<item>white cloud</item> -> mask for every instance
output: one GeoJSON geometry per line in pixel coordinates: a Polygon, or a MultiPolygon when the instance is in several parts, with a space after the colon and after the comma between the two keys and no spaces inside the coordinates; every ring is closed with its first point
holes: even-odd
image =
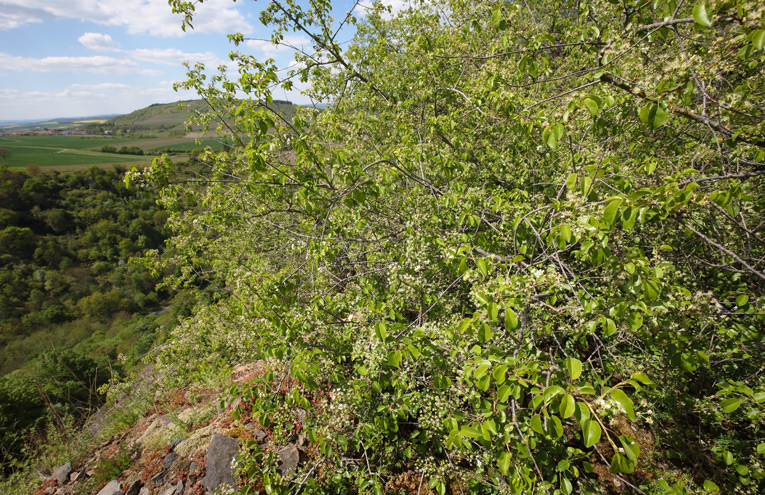
{"type": "Polygon", "coordinates": [[[162,71],[143,69],[134,61],[105,56],[77,57],[48,57],[40,58],[13,56],[0,52],[0,65],[8,70],[21,71],[48,72],[68,72],[72,71],[111,74],[120,74],[137,73],[145,75],[159,75],[162,71]]]}
{"type": "Polygon", "coordinates": [[[136,60],[158,64],[181,66],[185,61],[189,61],[192,65],[198,62],[202,62],[209,67],[216,67],[221,64],[227,63],[212,52],[194,53],[186,53],[174,48],[168,49],[138,49],[124,52],[136,60]]]}
{"type": "Polygon", "coordinates": [[[106,90],[127,89],[131,87],[125,84],[117,83],[101,83],[92,85],[88,84],[72,84],[69,88],[79,89],[102,90],[106,90]]]}
{"type": "Polygon", "coordinates": [[[281,54],[293,52],[296,49],[308,52],[312,51],[310,40],[306,37],[302,35],[286,34],[278,45],[273,44],[271,41],[262,39],[254,39],[246,41],[245,45],[255,51],[260,52],[267,58],[274,58],[281,54]]]}
{"type": "MultiPolygon", "coordinates": [[[[29,23],[55,18],[74,18],[112,26],[126,26],[129,34],[147,34],[164,37],[185,35],[181,28],[182,17],[173,13],[166,0],[69,0],[65,2],[58,0],[0,0],[0,29],[10,29],[29,23]]],[[[253,28],[230,0],[208,0],[196,6],[197,17],[193,23],[194,31],[205,33],[218,33],[249,32],[253,28]]]]}
{"type": "Polygon", "coordinates": [[[119,49],[119,44],[114,41],[109,34],[95,33],[85,33],[77,39],[86,48],[98,51],[113,51],[119,49]]]}
{"type": "Polygon", "coordinates": [[[37,12],[33,9],[26,8],[20,1],[18,4],[10,4],[2,0],[0,3],[0,30],[13,29],[25,24],[41,22],[51,16],[46,16],[44,12],[37,12]]]}

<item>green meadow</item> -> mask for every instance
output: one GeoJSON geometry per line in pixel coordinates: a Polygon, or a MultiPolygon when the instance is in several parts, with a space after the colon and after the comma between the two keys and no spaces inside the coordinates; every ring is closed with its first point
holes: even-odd
{"type": "Polygon", "coordinates": [[[76,168],[82,166],[107,165],[132,162],[139,163],[151,161],[151,156],[124,155],[113,153],[105,153],[101,151],[102,146],[107,145],[117,148],[124,146],[135,146],[140,148],[146,153],[155,153],[170,149],[185,152],[208,146],[218,150],[222,148],[220,141],[212,138],[203,138],[198,145],[193,138],[167,138],[163,137],[142,139],[93,136],[63,135],[34,135],[30,136],[0,136],[0,147],[10,151],[10,155],[4,160],[0,159],[0,164],[5,164],[12,168],[22,168],[32,164],[45,168],[76,168]]]}

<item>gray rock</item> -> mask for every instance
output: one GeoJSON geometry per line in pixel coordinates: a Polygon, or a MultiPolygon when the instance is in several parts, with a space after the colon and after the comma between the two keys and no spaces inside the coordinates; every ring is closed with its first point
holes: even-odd
{"type": "Polygon", "coordinates": [[[75,479],[73,481],[76,483],[81,481],[90,476],[87,472],[87,470],[86,469],[82,469],[77,475],[75,479]]]}
{"type": "Polygon", "coordinates": [[[147,487],[143,487],[139,492],[139,494],[137,495],[151,495],[151,491],[147,487]]]}
{"type": "Polygon", "coordinates": [[[299,463],[299,453],[297,448],[293,445],[290,445],[282,449],[278,453],[281,463],[277,470],[283,475],[291,474],[297,467],[299,463]]]}
{"type": "Polygon", "coordinates": [[[177,485],[171,485],[163,488],[159,493],[159,495],[178,495],[183,493],[184,485],[182,481],[178,481],[177,485]]]}
{"type": "Polygon", "coordinates": [[[228,436],[217,434],[213,434],[209,449],[207,456],[206,469],[206,474],[201,484],[206,488],[208,494],[213,494],[217,490],[238,489],[234,474],[234,470],[232,466],[232,461],[236,458],[238,450],[238,444],[236,440],[228,436]]]}
{"type": "Polygon", "coordinates": [[[98,492],[98,495],[123,495],[119,481],[115,480],[112,480],[103,488],[98,492]]]}
{"type": "Polygon", "coordinates": [[[143,485],[142,481],[139,479],[137,479],[128,487],[125,493],[125,495],[139,495],[143,485]]]}
{"type": "Polygon", "coordinates": [[[55,479],[59,485],[65,484],[68,480],[70,475],[73,471],[73,467],[71,462],[67,462],[67,463],[55,469],[51,475],[51,479],[55,479]]]}
{"type": "Polygon", "coordinates": [[[252,433],[254,437],[258,440],[262,440],[267,436],[266,433],[256,427],[255,423],[251,422],[245,425],[245,429],[251,433],[252,433]]]}
{"type": "Polygon", "coordinates": [[[170,443],[169,448],[170,446],[170,450],[174,450],[175,448],[176,447],[185,440],[186,440],[185,436],[184,438],[179,438],[170,443]]]}
{"type": "Polygon", "coordinates": [[[156,486],[157,486],[161,485],[164,480],[166,474],[164,471],[160,471],[160,472],[156,474],[151,478],[151,482],[156,486]]]}
{"type": "Polygon", "coordinates": [[[178,458],[178,454],[174,452],[171,452],[163,459],[162,466],[164,469],[168,469],[175,463],[178,458]]]}
{"type": "Polygon", "coordinates": [[[302,409],[298,408],[295,410],[295,414],[298,420],[300,421],[302,428],[306,428],[306,420],[307,412],[302,409]]]}

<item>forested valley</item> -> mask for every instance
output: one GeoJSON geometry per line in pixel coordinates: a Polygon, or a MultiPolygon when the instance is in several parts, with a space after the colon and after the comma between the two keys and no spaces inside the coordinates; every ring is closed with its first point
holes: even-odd
{"type": "MultiPolygon", "coordinates": [[[[127,196],[155,189],[164,212],[136,215],[168,237],[166,249],[144,255],[144,265],[176,290],[206,287],[218,296],[199,299],[153,356],[161,390],[197,398],[213,384],[225,392],[206,420],[224,424],[238,449],[235,480],[240,493],[513,494],[631,493],[646,494],[762,493],[765,488],[765,113],[765,6],[754,0],[557,1],[449,0],[414,1],[395,12],[384,4],[271,1],[259,17],[278,46],[295,33],[311,41],[288,71],[245,53],[246,35],[231,34],[233,69],[191,66],[179,89],[195,89],[210,107],[195,125],[213,128],[232,146],[199,154],[193,168],[162,158],[125,176],[127,196]],[[275,90],[300,86],[319,106],[299,108],[294,118],[284,118],[272,106],[275,90]],[[238,366],[251,364],[249,379],[225,381],[238,366]]],[[[193,30],[200,2],[169,1],[193,30]]],[[[87,303],[57,303],[76,317],[92,310],[87,303]]],[[[120,260],[120,250],[91,248],[108,263],[120,260]]],[[[115,304],[140,305],[147,295],[134,287],[134,296],[115,304]]]]}
{"type": "Polygon", "coordinates": [[[139,263],[129,263],[130,257],[141,257],[148,249],[161,249],[164,244],[166,213],[156,204],[157,194],[149,190],[127,190],[123,182],[124,169],[108,170],[96,168],[64,174],[39,172],[33,175],[2,167],[0,171],[0,373],[0,460],[6,468],[35,426],[42,427],[46,421],[61,422],[66,415],[79,418],[102,404],[104,397],[100,387],[132,367],[169,331],[179,315],[188,314],[189,306],[171,300],[172,291],[157,290],[158,279],[139,263]]]}

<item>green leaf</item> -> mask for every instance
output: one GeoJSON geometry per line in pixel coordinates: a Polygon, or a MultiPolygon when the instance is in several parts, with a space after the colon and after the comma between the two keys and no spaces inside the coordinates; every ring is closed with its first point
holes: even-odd
{"type": "Polygon", "coordinates": [[[393,367],[398,367],[401,365],[402,359],[402,354],[400,350],[397,350],[390,353],[389,352],[388,359],[388,364],[393,367]]]}
{"type": "Polygon", "coordinates": [[[378,339],[384,342],[387,337],[387,332],[386,328],[387,328],[386,324],[384,322],[380,322],[375,325],[375,333],[378,339]]]}
{"type": "Polygon", "coordinates": [[[503,31],[507,29],[507,23],[506,19],[504,19],[501,7],[499,7],[493,11],[492,16],[492,23],[494,27],[498,30],[503,31]]]}
{"type": "Polygon", "coordinates": [[[582,363],[579,359],[571,357],[567,357],[565,361],[566,367],[570,377],[572,381],[577,379],[581,376],[582,370],[582,363]]]}
{"type": "Polygon", "coordinates": [[[730,398],[723,400],[720,404],[724,411],[728,413],[732,413],[740,407],[741,403],[738,398],[730,398]]]}
{"type": "Polygon", "coordinates": [[[566,394],[561,401],[560,406],[560,414],[563,419],[569,418],[574,414],[576,406],[573,396],[566,394]]]}
{"type": "Polygon", "coordinates": [[[627,456],[633,463],[637,464],[638,460],[640,456],[640,448],[638,444],[630,437],[626,435],[620,435],[619,438],[621,444],[627,456]]]}
{"type": "Polygon", "coordinates": [[[694,20],[697,24],[707,27],[712,26],[706,9],[705,1],[703,1],[694,7],[692,12],[694,20]]]}
{"type": "Polygon", "coordinates": [[[496,425],[493,419],[489,419],[481,424],[481,429],[485,440],[490,441],[492,437],[497,435],[496,425]]]}
{"type": "Polygon", "coordinates": [[[636,221],[638,214],[638,209],[633,207],[628,207],[621,211],[621,217],[622,227],[626,230],[631,229],[634,225],[636,221]]]}
{"type": "Polygon", "coordinates": [[[634,407],[632,399],[628,397],[624,391],[620,389],[614,389],[611,393],[611,397],[620,404],[625,411],[630,420],[634,421],[636,420],[636,416],[634,411],[634,407]]]}
{"type": "Polygon", "coordinates": [[[565,130],[562,124],[558,123],[547,127],[543,132],[542,138],[545,143],[552,149],[556,149],[560,140],[563,136],[565,130]]]}
{"type": "Polygon", "coordinates": [[[604,328],[604,332],[605,336],[610,336],[616,333],[616,326],[615,322],[611,319],[607,317],[605,323],[604,328]]]}
{"type": "Polygon", "coordinates": [[[567,189],[571,190],[572,191],[575,189],[578,177],[578,173],[571,173],[566,180],[565,184],[566,184],[567,189]]]}
{"type": "Polygon", "coordinates": [[[559,232],[560,238],[566,245],[570,243],[572,238],[572,234],[570,226],[566,224],[564,224],[560,226],[560,230],[559,232]]]}
{"type": "Polygon", "coordinates": [[[564,432],[561,420],[556,416],[552,415],[554,416],[550,416],[550,420],[548,425],[555,438],[559,438],[563,436],[564,432]]]}
{"type": "Polygon", "coordinates": [[[735,301],[738,308],[739,307],[740,308],[746,306],[749,300],[749,296],[745,294],[742,294],[737,296],[735,301]]]}
{"type": "Polygon", "coordinates": [[[497,392],[497,397],[499,401],[505,403],[511,394],[512,390],[511,386],[506,384],[499,388],[497,392]]]}
{"type": "Polygon", "coordinates": [[[492,336],[492,332],[490,327],[487,323],[482,323],[478,330],[478,340],[481,342],[486,342],[490,341],[492,336]]]}
{"type": "Polygon", "coordinates": [[[734,458],[733,454],[729,451],[725,451],[723,454],[723,459],[726,465],[730,465],[734,463],[734,458]]]}
{"type": "Polygon", "coordinates": [[[592,178],[588,177],[583,177],[581,181],[580,180],[581,189],[581,193],[583,194],[587,194],[592,184],[592,178]]]}
{"type": "Polygon", "coordinates": [[[555,385],[551,385],[546,388],[543,395],[546,403],[558,395],[563,394],[564,392],[563,388],[559,386],[555,385]]]}
{"type": "Polygon", "coordinates": [[[648,125],[651,130],[655,130],[665,124],[669,118],[669,113],[659,105],[653,103],[649,103],[640,108],[639,114],[640,118],[644,124],[648,125]]]}
{"type": "Polygon", "coordinates": [[[620,453],[616,453],[613,457],[611,462],[611,466],[609,471],[612,473],[620,473],[629,474],[635,471],[636,463],[634,462],[626,456],[620,453]]]}
{"type": "Polygon", "coordinates": [[[568,478],[564,477],[563,477],[561,481],[561,488],[562,492],[566,495],[570,495],[573,491],[573,486],[571,482],[568,478]]]}
{"type": "Polygon", "coordinates": [[[607,202],[603,212],[603,218],[607,225],[613,225],[615,221],[620,206],[622,202],[622,199],[618,197],[611,197],[607,202]]]}
{"type": "Polygon", "coordinates": [[[497,304],[492,302],[487,307],[487,311],[489,319],[492,322],[496,320],[498,316],[498,308],[497,304]]]}
{"type": "Polygon", "coordinates": [[[640,372],[636,372],[631,375],[631,378],[640,382],[644,384],[645,385],[653,385],[653,383],[650,379],[645,373],[640,372]]]}
{"type": "Polygon", "coordinates": [[[420,350],[416,347],[415,346],[411,344],[407,346],[407,350],[412,359],[412,360],[416,360],[419,358],[420,354],[420,350]]]}
{"type": "Polygon", "coordinates": [[[596,395],[595,389],[594,388],[591,383],[587,383],[578,385],[578,390],[581,394],[586,395],[592,395],[592,396],[596,395]]]}
{"type": "Polygon", "coordinates": [[[475,439],[483,437],[483,432],[476,428],[465,425],[461,427],[460,432],[463,436],[470,438],[475,438],[475,439]]]}
{"type": "Polygon", "coordinates": [[[719,488],[715,483],[710,480],[705,480],[703,483],[703,488],[708,492],[712,492],[714,493],[719,492],[719,488]]]}
{"type": "Polygon", "coordinates": [[[474,379],[479,379],[484,376],[490,367],[490,365],[488,361],[484,361],[484,364],[479,365],[474,371],[473,374],[474,379]]]}
{"type": "Polygon", "coordinates": [[[602,430],[597,420],[592,419],[584,420],[583,429],[583,438],[585,447],[589,448],[598,443],[601,437],[602,430]]]}
{"type": "Polygon", "coordinates": [[[765,47],[765,29],[760,29],[753,32],[749,34],[749,40],[752,42],[753,46],[759,50],[763,50],[765,47]]]}
{"type": "Polygon", "coordinates": [[[488,270],[487,271],[487,266],[485,260],[481,258],[476,261],[476,265],[479,271],[482,275],[487,276],[488,270]]]}
{"type": "Polygon", "coordinates": [[[629,329],[634,332],[641,328],[643,324],[643,317],[641,313],[637,312],[632,312],[627,316],[626,323],[629,329]]]}
{"type": "Polygon", "coordinates": [[[512,457],[509,452],[504,451],[500,455],[497,461],[500,472],[504,475],[508,475],[510,463],[512,457]]]}
{"type": "Polygon", "coordinates": [[[593,99],[589,98],[585,98],[583,102],[585,106],[591,115],[593,117],[597,116],[598,112],[599,114],[600,109],[599,105],[593,99]]]}
{"type": "Polygon", "coordinates": [[[484,306],[489,304],[490,300],[489,298],[485,293],[479,292],[480,293],[476,293],[476,299],[484,306]]]}
{"type": "Polygon", "coordinates": [[[472,319],[468,318],[464,318],[460,323],[458,327],[458,333],[464,335],[471,326],[472,324],[472,319]]]}
{"type": "Polygon", "coordinates": [[[661,292],[661,285],[658,281],[650,279],[643,280],[643,288],[645,293],[649,300],[653,300],[658,298],[661,292]]]}
{"type": "Polygon", "coordinates": [[[509,307],[505,307],[505,326],[506,330],[511,332],[516,330],[519,326],[519,322],[518,317],[514,310],[509,307]]]}
{"type": "Polygon", "coordinates": [[[507,375],[508,367],[504,365],[500,365],[495,368],[492,374],[492,376],[497,385],[502,385],[506,381],[507,375]]]}
{"type": "Polygon", "coordinates": [[[534,414],[536,415],[533,415],[530,421],[530,426],[532,430],[540,434],[544,434],[544,430],[542,425],[541,416],[538,414],[534,414]]]}

